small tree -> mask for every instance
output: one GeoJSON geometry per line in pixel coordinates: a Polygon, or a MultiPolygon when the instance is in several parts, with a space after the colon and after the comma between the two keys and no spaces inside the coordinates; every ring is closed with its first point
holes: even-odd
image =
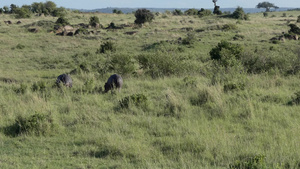
{"type": "Polygon", "coordinates": [[[189,9],[184,12],[185,15],[197,15],[198,14],[198,10],[193,8],[194,9],[189,9]]]}
{"type": "Polygon", "coordinates": [[[237,7],[235,11],[233,12],[232,17],[232,18],[244,20],[248,20],[249,18],[250,17],[246,14],[245,13],[242,7],[237,7]]]}
{"type": "Polygon", "coordinates": [[[20,8],[15,9],[14,13],[16,14],[16,18],[30,18],[31,16],[31,12],[28,8],[24,7],[20,8]]]}
{"type": "Polygon", "coordinates": [[[198,12],[199,17],[202,17],[212,15],[212,14],[211,10],[207,10],[203,8],[202,7],[200,11],[198,11],[198,12]]]}
{"type": "Polygon", "coordinates": [[[233,66],[236,62],[238,60],[241,58],[241,55],[243,51],[243,47],[241,45],[229,43],[229,42],[222,40],[217,46],[210,51],[210,55],[212,60],[216,60],[220,62],[220,64],[226,67],[231,66],[233,66]]]}
{"type": "Polygon", "coordinates": [[[59,17],[56,22],[56,24],[64,26],[66,25],[70,25],[69,21],[65,18],[63,17],[59,17]]]}
{"type": "Polygon", "coordinates": [[[144,9],[138,9],[135,13],[136,20],[135,21],[136,24],[142,24],[146,22],[152,22],[152,21],[154,18],[154,14],[149,11],[150,10],[144,9]]]}
{"type": "Polygon", "coordinates": [[[183,15],[183,13],[180,9],[176,9],[173,11],[173,15],[183,15]]]}
{"type": "Polygon", "coordinates": [[[97,16],[94,16],[90,17],[90,19],[89,24],[94,27],[95,27],[100,24],[99,18],[97,16]]]}
{"type": "Polygon", "coordinates": [[[266,2],[262,2],[257,5],[256,4],[256,8],[265,8],[267,13],[268,12],[269,12],[271,8],[277,9],[280,8],[276,6],[272,3],[265,1],[266,2]]]}

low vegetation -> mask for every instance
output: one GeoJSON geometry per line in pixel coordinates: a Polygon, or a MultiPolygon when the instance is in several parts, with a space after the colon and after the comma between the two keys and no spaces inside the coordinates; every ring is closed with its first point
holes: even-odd
{"type": "Polygon", "coordinates": [[[282,169],[300,167],[299,139],[300,105],[300,76],[299,23],[299,11],[272,12],[266,17],[263,13],[247,14],[239,6],[233,14],[225,13],[216,15],[206,9],[192,9],[182,13],[178,11],[154,14],[146,9],[138,9],[135,13],[125,14],[115,10],[114,14],[94,13],[82,13],[78,11],[64,10],[48,2],[43,3],[35,3],[31,5],[30,18],[17,17],[19,7],[12,6],[13,13],[9,13],[10,8],[4,8],[0,18],[0,51],[0,146],[0,168],[233,168],[273,168],[282,169]],[[104,93],[104,85],[109,77],[115,73],[120,74],[124,82],[121,92],[116,91],[104,93]],[[74,87],[57,86],[55,82],[58,75],[66,73],[72,77],[74,87]],[[45,3],[51,8],[45,8],[45,3]],[[287,17],[282,18],[284,12],[287,17]]]}

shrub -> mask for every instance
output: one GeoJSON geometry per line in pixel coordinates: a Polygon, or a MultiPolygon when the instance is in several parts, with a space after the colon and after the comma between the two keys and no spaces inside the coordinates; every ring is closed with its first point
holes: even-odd
{"type": "Polygon", "coordinates": [[[89,24],[94,27],[97,27],[97,25],[100,25],[100,21],[98,17],[97,16],[94,16],[90,17],[90,19],[89,24]]]}
{"type": "Polygon", "coordinates": [[[225,31],[233,30],[237,30],[238,28],[236,24],[232,24],[228,23],[230,24],[226,24],[222,26],[222,30],[225,31]]]}
{"type": "Polygon", "coordinates": [[[185,45],[191,45],[195,43],[196,39],[195,34],[191,33],[188,33],[186,38],[182,39],[182,44],[185,45]]]}
{"type": "Polygon", "coordinates": [[[243,47],[241,45],[237,44],[233,44],[226,41],[222,40],[217,46],[210,51],[210,55],[212,60],[217,60],[222,65],[226,67],[231,66],[233,66],[237,60],[239,60],[243,51],[243,47]]]}
{"type": "Polygon", "coordinates": [[[189,9],[184,12],[185,15],[197,15],[198,14],[198,10],[193,8],[194,9],[189,9]]]}
{"type": "Polygon", "coordinates": [[[116,50],[115,44],[111,41],[108,41],[104,42],[104,43],[100,45],[100,47],[96,52],[97,54],[111,52],[115,52],[116,50]]]}
{"type": "Polygon", "coordinates": [[[66,25],[70,25],[69,21],[65,18],[63,17],[59,17],[56,22],[56,24],[64,26],[66,25]]]}
{"type": "Polygon", "coordinates": [[[32,13],[28,8],[23,7],[21,8],[16,8],[15,11],[16,16],[14,17],[19,18],[30,18],[32,13]]]}
{"type": "Polygon", "coordinates": [[[236,9],[231,16],[232,18],[244,20],[249,20],[249,16],[246,14],[245,13],[242,7],[237,7],[236,9]]]}
{"type": "Polygon", "coordinates": [[[297,22],[300,23],[300,14],[297,19],[297,22]]]}
{"type": "Polygon", "coordinates": [[[289,24],[290,28],[289,33],[297,34],[300,35],[300,29],[297,25],[293,24],[289,24]]]}
{"type": "Polygon", "coordinates": [[[172,15],[177,15],[178,16],[183,15],[183,12],[179,9],[175,9],[172,13],[174,14],[172,15]]]}
{"type": "Polygon", "coordinates": [[[136,20],[135,21],[136,24],[142,24],[146,22],[152,22],[152,21],[154,18],[153,12],[152,14],[149,10],[145,9],[138,9],[135,13],[136,20]]]}
{"type": "Polygon", "coordinates": [[[37,135],[37,136],[50,134],[51,131],[54,127],[53,120],[49,115],[45,115],[40,113],[35,113],[35,114],[30,116],[26,118],[19,116],[16,118],[15,123],[7,128],[6,133],[7,135],[16,136],[23,134],[25,134],[32,135],[30,134],[37,135]]]}
{"type": "Polygon", "coordinates": [[[292,100],[288,102],[288,105],[299,105],[300,103],[300,91],[299,91],[295,93],[294,92],[294,96],[292,96],[292,100]]]}
{"type": "Polygon", "coordinates": [[[139,63],[141,68],[148,74],[152,76],[152,78],[154,78],[172,75],[176,75],[183,74],[187,72],[187,70],[192,71],[193,69],[187,61],[179,55],[174,55],[170,53],[162,53],[158,52],[156,53],[152,53],[139,55],[137,59],[139,63]]]}
{"type": "Polygon", "coordinates": [[[143,94],[133,94],[133,95],[125,97],[119,101],[119,103],[122,109],[123,108],[129,108],[134,105],[138,107],[145,108],[147,108],[148,104],[148,98],[143,94]]]}
{"type": "Polygon", "coordinates": [[[263,15],[264,17],[268,17],[269,12],[268,14],[268,12],[264,12],[263,15]]]}
{"type": "Polygon", "coordinates": [[[76,30],[74,34],[76,35],[79,34],[84,34],[84,35],[88,34],[88,30],[84,28],[80,27],[80,28],[76,30]]]}
{"type": "Polygon", "coordinates": [[[109,70],[115,72],[117,72],[123,75],[127,74],[131,74],[135,72],[138,68],[138,65],[136,61],[132,56],[128,54],[122,53],[121,54],[117,53],[117,54],[112,55],[110,59],[108,59],[108,62],[110,62],[106,65],[110,65],[109,70]]]}
{"type": "Polygon", "coordinates": [[[212,11],[210,10],[206,10],[208,9],[201,8],[200,12],[199,10],[198,13],[199,17],[203,17],[212,15],[212,11]]]}

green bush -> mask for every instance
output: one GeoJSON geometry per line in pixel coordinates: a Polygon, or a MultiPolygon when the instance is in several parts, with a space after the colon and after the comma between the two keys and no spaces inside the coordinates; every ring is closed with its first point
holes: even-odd
{"type": "Polygon", "coordinates": [[[268,12],[264,12],[263,15],[264,17],[268,17],[269,12],[268,14],[268,12]]]}
{"type": "Polygon", "coordinates": [[[184,12],[185,15],[197,15],[198,14],[198,10],[194,8],[193,9],[189,9],[184,12]]]}
{"type": "Polygon", "coordinates": [[[141,68],[147,74],[149,74],[152,78],[165,77],[163,76],[177,75],[184,74],[188,71],[192,71],[194,70],[190,62],[186,61],[185,57],[181,57],[180,55],[174,55],[171,53],[159,52],[155,52],[157,53],[142,54],[137,57],[137,59],[139,63],[141,68]]]}
{"type": "Polygon", "coordinates": [[[232,18],[244,20],[249,20],[249,16],[246,14],[245,13],[242,7],[237,7],[236,9],[231,16],[232,18]]]}
{"type": "Polygon", "coordinates": [[[132,55],[123,53],[117,53],[113,55],[111,55],[111,58],[106,61],[110,62],[106,65],[110,65],[110,66],[109,70],[113,72],[117,72],[123,75],[130,74],[128,75],[135,73],[138,68],[138,64],[136,60],[134,59],[132,55]]]}
{"type": "Polygon", "coordinates": [[[183,15],[183,13],[180,9],[176,9],[172,12],[173,14],[174,15],[178,16],[183,15]]]}
{"type": "Polygon", "coordinates": [[[149,11],[150,10],[144,9],[138,9],[135,13],[136,20],[135,21],[136,24],[142,24],[146,22],[152,22],[152,21],[154,18],[154,14],[149,11]]]}
{"type": "Polygon", "coordinates": [[[59,17],[56,22],[56,24],[64,26],[66,25],[70,25],[69,21],[65,18],[63,17],[59,17]]]}
{"type": "Polygon", "coordinates": [[[192,45],[196,42],[196,38],[194,33],[188,33],[186,38],[182,39],[182,44],[185,45],[192,45]]]}
{"type": "Polygon", "coordinates": [[[300,23],[300,14],[297,19],[297,23],[300,23]]]}
{"type": "Polygon", "coordinates": [[[288,102],[288,105],[299,105],[300,103],[300,91],[299,91],[295,93],[294,94],[292,97],[291,101],[288,102]]]}
{"type": "Polygon", "coordinates": [[[30,18],[32,13],[28,8],[23,7],[21,8],[17,8],[14,13],[17,15],[15,17],[19,19],[20,18],[30,18]]]}
{"type": "Polygon", "coordinates": [[[119,103],[122,109],[123,108],[129,108],[134,105],[138,107],[145,108],[147,108],[148,104],[148,100],[147,96],[146,96],[143,94],[133,94],[133,95],[125,97],[119,101],[119,103]]]}
{"type": "Polygon", "coordinates": [[[38,136],[43,135],[47,135],[51,133],[52,129],[54,129],[53,119],[48,115],[46,115],[39,113],[34,113],[36,114],[30,116],[26,118],[19,116],[17,117],[14,124],[6,129],[6,133],[7,135],[16,136],[23,134],[30,135],[34,135],[38,136]]]}
{"type": "Polygon", "coordinates": [[[199,17],[203,17],[212,15],[212,11],[210,10],[206,10],[208,9],[201,8],[201,9],[198,13],[199,17]]]}
{"type": "Polygon", "coordinates": [[[108,41],[104,42],[104,43],[100,45],[100,47],[96,52],[97,54],[111,52],[115,52],[116,50],[115,44],[111,41],[108,41]]]}
{"type": "Polygon", "coordinates": [[[237,30],[238,28],[236,24],[234,24],[228,23],[230,24],[226,24],[222,26],[222,30],[225,31],[233,30],[237,30]]]}
{"type": "Polygon", "coordinates": [[[94,16],[90,17],[90,19],[89,24],[94,27],[97,27],[95,26],[100,25],[100,21],[98,17],[97,16],[94,16]]]}
{"type": "Polygon", "coordinates": [[[216,60],[219,61],[220,64],[226,67],[231,66],[233,66],[236,62],[238,59],[239,61],[243,52],[243,48],[241,45],[237,44],[233,44],[226,41],[222,40],[217,46],[210,51],[210,55],[212,60],[216,60]]]}
{"type": "Polygon", "coordinates": [[[222,15],[222,13],[220,9],[220,6],[215,6],[213,12],[213,14],[220,15],[222,15]]]}

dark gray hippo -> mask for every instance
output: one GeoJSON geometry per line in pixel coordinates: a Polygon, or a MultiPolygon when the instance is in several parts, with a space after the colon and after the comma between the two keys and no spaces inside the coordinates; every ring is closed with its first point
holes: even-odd
{"type": "Polygon", "coordinates": [[[107,81],[104,86],[105,91],[103,92],[107,93],[109,90],[113,90],[114,88],[118,88],[119,92],[120,92],[121,89],[123,84],[123,80],[121,76],[117,74],[112,74],[114,75],[111,75],[107,81]]]}
{"type": "Polygon", "coordinates": [[[62,74],[58,76],[56,82],[57,85],[61,84],[59,83],[62,82],[65,86],[69,87],[72,87],[72,80],[70,76],[71,75],[66,74],[62,74]]]}

